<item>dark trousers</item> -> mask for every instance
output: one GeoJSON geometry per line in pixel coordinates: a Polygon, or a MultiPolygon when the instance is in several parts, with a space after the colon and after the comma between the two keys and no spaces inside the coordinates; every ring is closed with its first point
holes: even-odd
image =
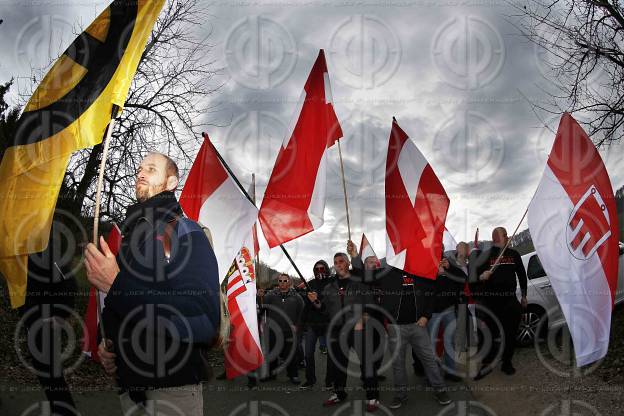
{"type": "Polygon", "coordinates": [[[73,416],[79,414],[63,374],[62,341],[63,332],[60,327],[65,318],[59,317],[50,317],[48,305],[39,305],[34,308],[41,308],[35,313],[29,313],[26,322],[28,333],[28,338],[34,342],[28,342],[33,367],[37,374],[38,379],[50,404],[51,413],[56,416],[73,416]]]}
{"type": "Polygon", "coordinates": [[[327,340],[329,353],[328,368],[332,375],[333,379],[334,393],[341,399],[346,398],[347,394],[345,390],[347,378],[347,370],[349,362],[349,355],[350,349],[354,349],[359,359],[361,372],[367,399],[376,399],[379,397],[377,376],[374,362],[372,358],[373,354],[372,342],[372,338],[367,340],[364,331],[357,331],[349,330],[345,340],[341,343],[340,337],[341,331],[332,332],[327,340]]]}
{"type": "Polygon", "coordinates": [[[477,314],[485,323],[489,329],[494,341],[486,356],[483,361],[485,364],[492,363],[496,358],[502,348],[502,354],[501,359],[503,364],[510,364],[512,360],[515,350],[516,336],[521,319],[522,308],[516,297],[486,298],[480,301],[481,306],[492,312],[493,316],[484,311],[477,310],[477,314]],[[502,334],[499,332],[502,326],[502,334]],[[499,345],[502,341],[503,345],[499,345]]]}
{"type": "MultiPolygon", "coordinates": [[[[310,383],[316,383],[315,362],[315,355],[317,340],[320,341],[325,334],[325,329],[318,327],[309,326],[306,331],[304,337],[305,344],[304,345],[306,368],[306,381],[310,383]]],[[[326,386],[332,382],[330,370],[326,372],[325,382],[326,386]]]]}
{"type": "Polygon", "coordinates": [[[292,332],[292,330],[282,328],[280,332],[269,331],[269,351],[268,355],[269,363],[269,374],[272,376],[277,374],[281,368],[279,366],[279,359],[281,358],[283,362],[282,367],[286,367],[288,377],[294,377],[298,376],[297,348],[299,343],[297,335],[292,332]]]}

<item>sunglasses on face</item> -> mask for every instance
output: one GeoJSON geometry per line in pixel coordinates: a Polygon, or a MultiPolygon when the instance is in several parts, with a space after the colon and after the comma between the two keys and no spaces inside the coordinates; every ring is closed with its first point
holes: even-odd
{"type": "Polygon", "coordinates": [[[288,283],[288,280],[278,280],[279,283],[288,283]]]}
{"type": "Polygon", "coordinates": [[[323,267],[318,267],[313,269],[315,270],[314,271],[320,272],[324,272],[327,270],[323,267]]]}

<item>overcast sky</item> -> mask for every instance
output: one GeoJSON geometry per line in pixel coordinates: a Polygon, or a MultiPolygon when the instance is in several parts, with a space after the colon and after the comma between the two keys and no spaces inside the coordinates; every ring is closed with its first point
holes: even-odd
{"type": "MultiPolygon", "coordinates": [[[[210,15],[200,31],[211,32],[212,53],[216,68],[223,68],[225,86],[211,99],[220,104],[219,113],[207,116],[207,120],[222,124],[231,119],[229,126],[212,128],[208,133],[244,183],[249,183],[252,171],[256,173],[259,199],[262,195],[294,107],[320,47],[326,51],[336,113],[344,131],[343,143],[353,238],[358,243],[364,231],[380,258],[385,254],[384,219],[384,167],[391,121],[393,116],[427,158],[443,184],[451,201],[447,226],[457,240],[471,239],[477,226],[486,239],[494,226],[505,226],[511,232],[521,218],[537,186],[555,135],[535,115],[529,102],[540,102],[547,98],[543,91],[555,89],[557,80],[549,76],[543,53],[520,36],[514,24],[513,11],[502,1],[418,1],[384,2],[343,2],[339,1],[204,2],[210,15]]],[[[31,64],[42,63],[63,51],[72,40],[71,31],[87,25],[108,2],[71,1],[23,3],[3,0],[0,4],[0,82],[18,76],[19,89],[28,90],[31,64]]],[[[314,261],[321,258],[330,260],[334,252],[346,249],[347,229],[336,147],[332,149],[324,227],[286,245],[307,277],[314,261]]],[[[624,186],[623,145],[619,145],[602,152],[614,189],[624,186]]],[[[274,267],[293,273],[277,248],[269,254],[265,246],[260,258],[274,267]]],[[[560,120],[541,114],[553,131],[560,120]]]]}

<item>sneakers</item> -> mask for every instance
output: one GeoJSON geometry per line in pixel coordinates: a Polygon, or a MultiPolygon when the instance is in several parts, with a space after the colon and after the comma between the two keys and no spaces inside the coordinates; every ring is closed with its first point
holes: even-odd
{"type": "Polygon", "coordinates": [[[440,405],[447,405],[451,403],[452,402],[446,391],[442,390],[441,390],[434,392],[434,396],[440,405]]]}
{"type": "Polygon", "coordinates": [[[346,399],[344,398],[339,398],[337,394],[334,393],[330,395],[330,397],[326,400],[324,401],[323,406],[326,407],[330,407],[340,403],[344,401],[346,399]]]}
{"type": "Polygon", "coordinates": [[[300,377],[295,376],[293,377],[289,377],[289,379],[292,384],[299,385],[301,382],[299,378],[300,377]]]}
{"type": "Polygon", "coordinates": [[[407,397],[394,397],[392,401],[388,407],[391,409],[396,409],[400,408],[403,404],[407,402],[407,397]]]}
{"type": "Polygon", "coordinates": [[[299,387],[301,388],[299,389],[307,389],[312,387],[316,384],[313,382],[307,381],[299,387]]]}
{"type": "Polygon", "coordinates": [[[321,353],[325,355],[327,354],[327,348],[325,347],[321,347],[319,348],[321,353]]]}
{"type": "Polygon", "coordinates": [[[377,410],[379,406],[380,403],[379,400],[375,399],[369,399],[371,400],[367,400],[366,409],[367,412],[373,412],[377,410]]]}
{"type": "Polygon", "coordinates": [[[501,367],[501,371],[507,375],[512,375],[516,373],[516,369],[513,366],[511,362],[507,362],[509,363],[503,363],[501,367]]]}

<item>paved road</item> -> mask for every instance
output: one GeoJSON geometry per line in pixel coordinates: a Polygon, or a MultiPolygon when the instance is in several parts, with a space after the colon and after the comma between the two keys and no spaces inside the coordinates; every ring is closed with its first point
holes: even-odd
{"type": "MultiPolygon", "coordinates": [[[[259,389],[250,391],[246,386],[247,381],[244,377],[230,381],[215,381],[204,387],[204,415],[242,416],[308,416],[328,415],[337,416],[360,415],[365,413],[365,395],[358,377],[350,375],[347,386],[353,388],[346,403],[330,408],[323,408],[322,403],[331,393],[323,390],[321,384],[310,390],[300,390],[289,382],[283,373],[277,380],[259,384],[259,389]]],[[[441,416],[467,415],[475,416],[488,415],[478,409],[471,394],[462,383],[452,383],[450,395],[454,403],[448,406],[441,406],[434,399],[431,392],[425,391],[424,380],[410,373],[409,383],[415,388],[410,394],[408,403],[400,409],[393,411],[386,408],[393,396],[391,389],[391,368],[387,367],[384,372],[388,379],[380,385],[382,407],[375,413],[380,415],[441,416]],[[472,406],[472,413],[465,410],[472,406]]],[[[0,391],[1,404],[0,416],[27,416],[44,414],[39,403],[44,397],[40,391],[26,391],[24,386],[19,391],[0,391]]],[[[109,391],[84,391],[75,393],[78,408],[84,416],[106,416],[121,415],[115,392],[109,391]]],[[[324,380],[324,370],[327,356],[318,353],[317,366],[321,371],[317,376],[320,380],[324,380]]],[[[355,374],[358,368],[353,361],[349,368],[355,374]]]]}

